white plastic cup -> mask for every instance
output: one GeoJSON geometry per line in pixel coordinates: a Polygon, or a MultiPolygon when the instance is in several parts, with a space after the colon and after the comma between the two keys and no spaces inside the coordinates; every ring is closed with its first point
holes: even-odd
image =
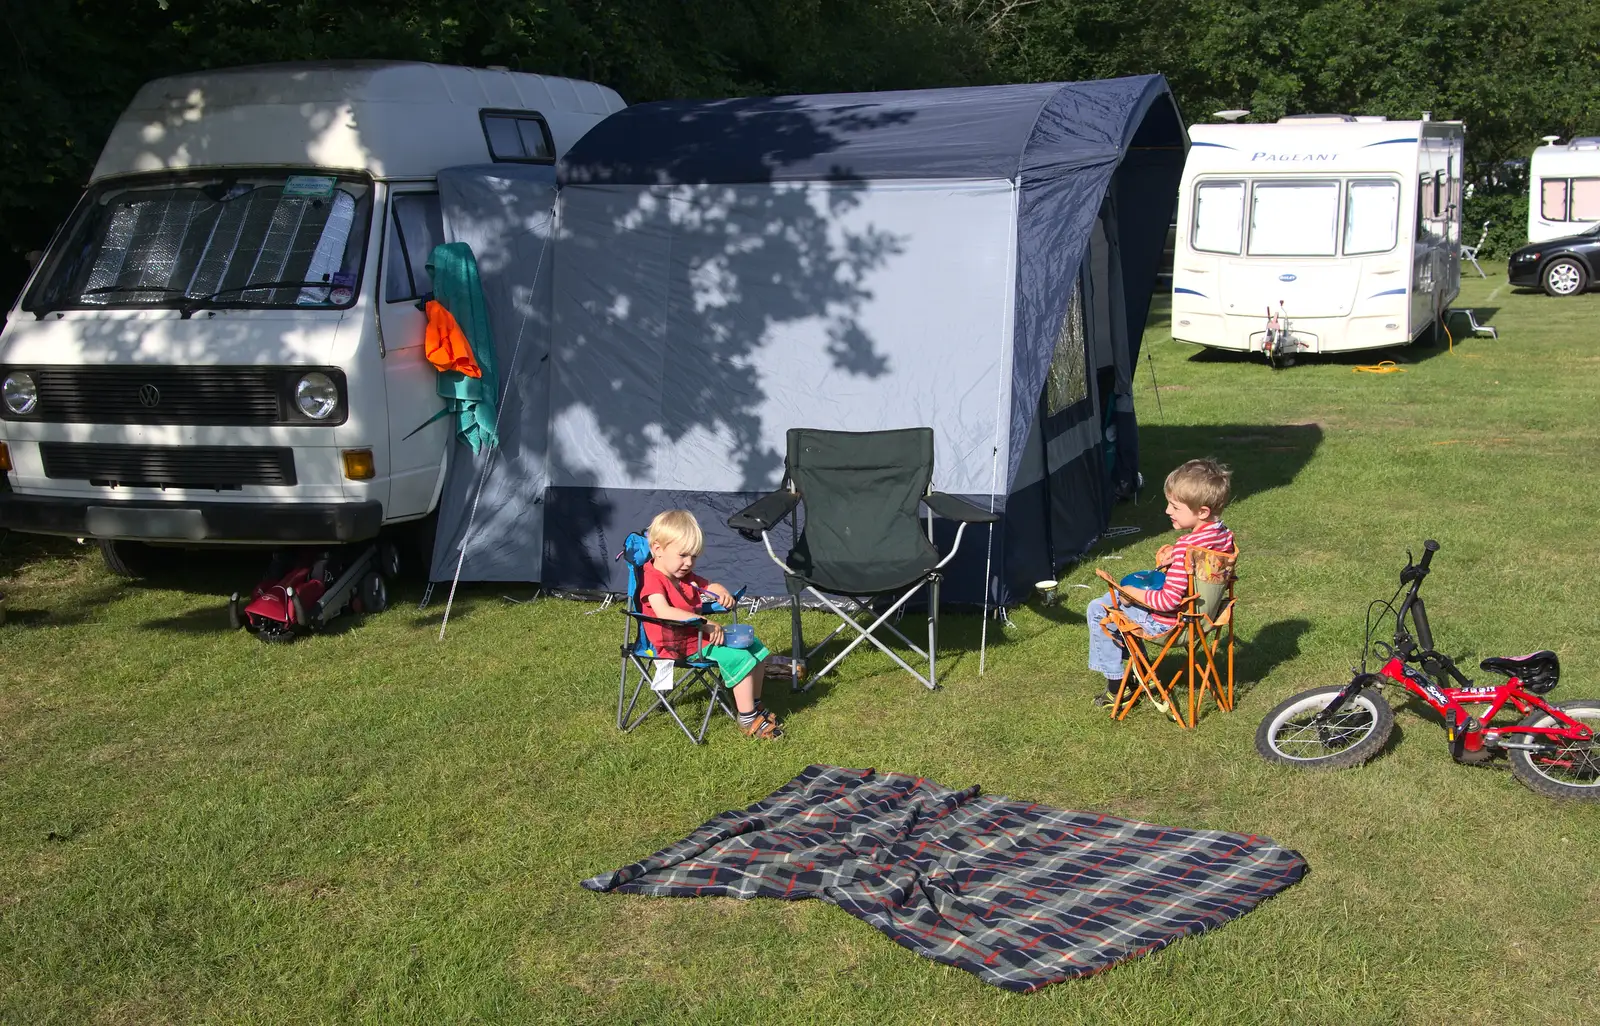
{"type": "Polygon", "coordinates": [[[1043,605],[1048,606],[1055,604],[1058,592],[1058,582],[1052,579],[1036,582],[1035,588],[1043,605]]]}

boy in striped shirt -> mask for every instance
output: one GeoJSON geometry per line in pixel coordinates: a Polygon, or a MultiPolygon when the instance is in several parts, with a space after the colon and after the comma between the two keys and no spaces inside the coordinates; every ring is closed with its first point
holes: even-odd
{"type": "MultiPolygon", "coordinates": [[[[1174,529],[1182,533],[1174,544],[1161,547],[1157,554],[1158,569],[1165,572],[1165,584],[1157,590],[1126,586],[1122,589],[1149,609],[1124,604],[1121,611],[1150,638],[1165,636],[1179,622],[1176,614],[1185,595],[1188,581],[1189,549],[1200,548],[1228,552],[1236,550],[1232,533],[1219,518],[1230,497],[1231,470],[1212,459],[1192,459],[1171,472],[1165,481],[1166,511],[1174,529]]],[[[1106,693],[1095,697],[1098,706],[1112,703],[1124,674],[1125,643],[1118,637],[1110,636],[1100,627],[1114,601],[1109,593],[1090,602],[1085,614],[1090,628],[1088,667],[1106,678],[1106,693]]]]}

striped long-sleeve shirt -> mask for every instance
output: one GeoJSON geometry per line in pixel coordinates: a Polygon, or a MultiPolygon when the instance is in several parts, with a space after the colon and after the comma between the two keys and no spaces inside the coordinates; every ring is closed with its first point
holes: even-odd
{"type": "Polygon", "coordinates": [[[1187,589],[1189,569],[1188,552],[1192,547],[1227,552],[1235,551],[1234,534],[1219,520],[1214,520],[1181,537],[1174,543],[1171,562],[1165,569],[1165,586],[1159,591],[1151,590],[1146,597],[1146,603],[1155,613],[1154,619],[1169,626],[1177,624],[1177,616],[1162,615],[1180,608],[1187,589]]]}

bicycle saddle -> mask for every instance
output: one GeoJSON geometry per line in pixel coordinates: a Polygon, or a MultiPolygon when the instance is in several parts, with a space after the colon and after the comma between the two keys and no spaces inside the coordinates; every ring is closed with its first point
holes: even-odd
{"type": "Polygon", "coordinates": [[[1515,657],[1492,657],[1484,659],[1480,664],[1481,669],[1519,679],[1527,690],[1540,694],[1550,691],[1558,684],[1560,670],[1558,656],[1553,651],[1543,650],[1526,655],[1515,657]]]}

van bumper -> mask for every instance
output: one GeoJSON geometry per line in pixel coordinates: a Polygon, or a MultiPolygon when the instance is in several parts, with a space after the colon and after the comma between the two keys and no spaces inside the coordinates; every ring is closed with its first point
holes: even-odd
{"type": "Polygon", "coordinates": [[[150,541],[251,544],[349,542],[365,540],[377,536],[383,519],[382,503],[375,501],[299,504],[109,502],[19,495],[0,489],[0,529],[38,534],[150,541]]]}

